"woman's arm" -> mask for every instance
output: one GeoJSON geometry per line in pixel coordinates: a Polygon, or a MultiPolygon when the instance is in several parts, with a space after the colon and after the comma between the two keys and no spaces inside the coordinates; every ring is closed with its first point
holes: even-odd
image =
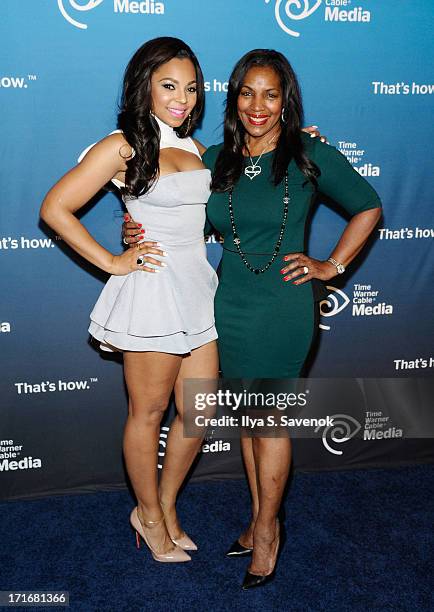
{"type": "MultiPolygon", "coordinates": [[[[357,255],[362,249],[371,233],[377,224],[382,215],[381,208],[374,208],[354,215],[347,225],[340,238],[330,257],[346,267],[357,255]]],[[[301,275],[302,277],[292,282],[296,285],[302,284],[314,278],[326,281],[329,280],[338,274],[336,266],[332,262],[319,260],[309,257],[303,253],[290,253],[283,257],[284,261],[291,261],[291,264],[281,269],[281,273],[285,275],[283,279],[286,282],[301,275]],[[308,268],[308,273],[305,273],[304,268],[308,268]]]]}
{"type": "MultiPolygon", "coordinates": [[[[354,259],[364,246],[369,236],[373,231],[382,215],[382,209],[379,207],[361,212],[353,216],[347,225],[330,257],[342,264],[346,267],[354,259]]],[[[333,277],[336,273],[336,267],[328,261],[326,263],[333,268],[333,277]]]]}
{"type": "MultiPolygon", "coordinates": [[[[122,134],[113,134],[96,144],[86,155],[82,161],[59,180],[47,194],[41,207],[41,217],[66,243],[87,260],[101,269],[112,274],[125,274],[134,270],[145,270],[144,266],[137,264],[138,253],[125,253],[121,255],[114,255],[98,243],[90,234],[74,214],[88,202],[103,186],[119,173],[126,170],[125,158],[131,155],[131,149],[125,140],[122,134]]],[[[140,254],[152,253],[163,256],[163,252],[150,247],[156,243],[140,243],[140,254]]],[[[157,259],[153,262],[147,257],[148,262],[160,264],[157,259]]],[[[145,271],[155,271],[151,267],[145,271]]]]}
{"type": "MultiPolygon", "coordinates": [[[[349,213],[352,217],[344,230],[331,254],[332,258],[345,267],[352,261],[362,249],[382,215],[381,203],[378,195],[372,187],[335,148],[317,141],[314,150],[313,160],[318,166],[321,173],[318,179],[318,188],[325,195],[330,197],[349,213]]],[[[328,280],[338,274],[337,268],[332,262],[316,260],[302,253],[289,253],[283,259],[292,263],[281,270],[286,282],[298,276],[302,275],[294,284],[302,284],[314,278],[322,280],[328,280]],[[306,267],[309,273],[304,273],[306,267]]]]}

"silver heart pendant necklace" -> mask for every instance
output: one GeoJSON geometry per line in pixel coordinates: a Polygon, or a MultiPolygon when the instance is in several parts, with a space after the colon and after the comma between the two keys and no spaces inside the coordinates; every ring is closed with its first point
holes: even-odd
{"type": "Polygon", "coordinates": [[[276,136],[269,141],[267,143],[265,147],[255,162],[254,162],[246,145],[247,150],[249,153],[249,157],[251,164],[245,167],[244,172],[247,177],[252,180],[262,172],[262,168],[259,164],[262,157],[269,145],[273,143],[276,138],[276,136]]]}

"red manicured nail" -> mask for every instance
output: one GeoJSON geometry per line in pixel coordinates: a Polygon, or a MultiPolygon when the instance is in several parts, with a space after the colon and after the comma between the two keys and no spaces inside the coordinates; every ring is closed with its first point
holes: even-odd
{"type": "Polygon", "coordinates": [[[124,221],[128,221],[129,217],[129,216],[128,214],[124,214],[124,221]]]}
{"type": "Polygon", "coordinates": [[[136,224],[139,225],[137,226],[141,228],[142,226],[142,224],[141,223],[136,224]]]}
{"type": "Polygon", "coordinates": [[[284,261],[288,261],[288,256],[284,256],[283,259],[284,261]]]}
{"type": "Polygon", "coordinates": [[[284,269],[281,269],[280,272],[282,274],[284,274],[286,271],[285,267],[284,269]]]}
{"type": "Polygon", "coordinates": [[[288,276],[287,276],[285,278],[284,276],[284,281],[288,282],[287,281],[291,278],[288,276]]]}
{"type": "Polygon", "coordinates": [[[143,235],[145,232],[145,230],[142,229],[141,232],[143,235]]]}

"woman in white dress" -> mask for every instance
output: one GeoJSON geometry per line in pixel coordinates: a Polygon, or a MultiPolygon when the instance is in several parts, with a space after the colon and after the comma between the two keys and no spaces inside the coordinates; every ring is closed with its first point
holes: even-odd
{"type": "Polygon", "coordinates": [[[204,91],[202,71],[194,54],[186,44],[176,38],[164,37],[146,42],[133,56],[125,72],[121,109],[118,118],[118,130],[91,147],[78,165],[61,178],[44,199],[40,215],[73,249],[89,261],[111,275],[91,315],[90,333],[107,349],[123,350],[125,379],[129,397],[129,411],[124,434],[124,454],[128,473],[138,502],[130,517],[139,543],[139,536],[147,543],[155,560],[166,562],[191,560],[186,550],[195,550],[196,546],[179,526],[175,506],[177,493],[200,447],[200,438],[183,438],[183,380],[199,378],[215,379],[219,373],[212,301],[217,283],[215,272],[207,262],[203,233],[206,203],[209,196],[210,171],[204,168],[200,156],[204,148],[189,137],[202,112],[204,91]],[[146,240],[119,255],[110,253],[90,235],[74,214],[82,207],[110,180],[119,186],[129,214],[139,223],[146,217],[146,240]],[[162,477],[159,485],[157,475],[157,455],[160,422],[173,391],[178,413],[169,433],[162,477]]]}

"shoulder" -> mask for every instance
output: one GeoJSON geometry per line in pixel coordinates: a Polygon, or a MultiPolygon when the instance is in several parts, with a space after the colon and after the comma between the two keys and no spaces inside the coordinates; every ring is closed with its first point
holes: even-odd
{"type": "Polygon", "coordinates": [[[202,157],[203,162],[206,167],[213,170],[215,163],[220,152],[223,148],[223,143],[219,143],[219,144],[208,147],[202,157]]]}
{"type": "Polygon", "coordinates": [[[101,141],[100,142],[104,144],[111,153],[119,156],[124,160],[129,159],[134,156],[134,151],[130,144],[127,141],[122,131],[118,130],[110,134],[101,141]]]}
{"type": "Polygon", "coordinates": [[[122,163],[129,159],[134,155],[134,151],[125,138],[124,134],[120,131],[113,132],[101,140],[87,147],[81,154],[78,159],[78,162],[83,163],[91,163],[98,160],[105,159],[122,163]]]}
{"type": "Polygon", "coordinates": [[[319,144],[319,150],[322,147],[327,147],[331,146],[321,142],[319,137],[312,138],[308,133],[301,131],[301,138],[305,151],[309,158],[313,161],[313,156],[317,155],[318,149],[319,144]]]}
{"type": "Polygon", "coordinates": [[[322,142],[319,137],[312,138],[307,134],[303,132],[302,135],[302,139],[307,157],[319,167],[323,166],[339,164],[348,164],[346,157],[342,154],[332,145],[322,142]]]}

